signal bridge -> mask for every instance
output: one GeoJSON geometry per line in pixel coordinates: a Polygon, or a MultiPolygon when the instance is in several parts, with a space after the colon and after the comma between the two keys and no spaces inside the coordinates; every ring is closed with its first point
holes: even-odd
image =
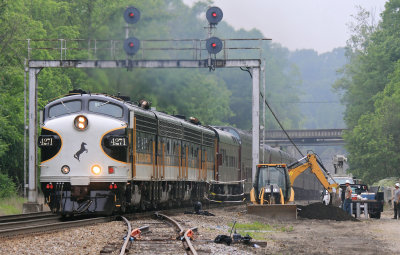
{"type": "MultiPolygon", "coordinates": [[[[179,40],[175,39],[169,40],[141,40],[129,35],[131,29],[130,25],[137,23],[140,18],[140,11],[132,6],[125,9],[124,18],[126,22],[125,31],[125,40],[85,40],[81,39],[69,40],[63,39],[35,40],[27,39],[28,49],[28,58],[25,65],[25,78],[29,73],[29,122],[28,137],[29,144],[28,167],[29,171],[28,186],[28,202],[24,206],[32,208],[31,212],[38,209],[37,196],[37,148],[36,144],[38,135],[37,100],[38,76],[42,69],[47,68],[125,68],[130,71],[136,68],[207,68],[211,71],[221,68],[237,68],[249,72],[251,78],[252,88],[252,175],[255,179],[255,170],[259,160],[260,96],[264,99],[265,89],[265,64],[262,60],[262,45],[253,45],[270,39],[263,38],[247,39],[230,39],[222,40],[212,35],[214,30],[223,17],[223,12],[217,7],[210,7],[206,12],[208,35],[207,40],[194,39],[179,40]],[[48,58],[47,52],[51,52],[52,60],[42,59],[44,55],[48,58]],[[46,54],[38,54],[41,50],[46,50],[46,54]],[[240,46],[240,42],[245,42],[246,46],[240,46]],[[79,60],[73,59],[74,56],[79,56],[79,60]],[[257,55],[249,54],[249,50],[257,55]],[[260,92],[260,82],[263,86],[260,92]],[[181,42],[185,46],[178,46],[181,42]],[[160,56],[169,56],[161,59],[160,56]],[[176,54],[168,54],[172,52],[176,54]]],[[[265,106],[261,115],[265,117],[265,106]]],[[[26,170],[26,166],[24,166],[24,177],[26,170]]],[[[24,81],[26,89],[26,77],[24,81]]]]}

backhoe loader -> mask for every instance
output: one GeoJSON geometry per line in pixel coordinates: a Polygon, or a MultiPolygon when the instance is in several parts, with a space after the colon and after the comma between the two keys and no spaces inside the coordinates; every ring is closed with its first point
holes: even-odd
{"type": "Polygon", "coordinates": [[[256,175],[250,195],[250,199],[252,203],[247,206],[247,210],[249,214],[254,214],[279,219],[297,219],[297,207],[294,200],[294,195],[293,184],[298,176],[308,169],[313,173],[325,189],[332,197],[329,201],[338,200],[338,189],[339,185],[332,178],[317,158],[315,154],[307,154],[307,156],[297,161],[290,165],[282,164],[261,164],[257,165],[256,175]],[[328,182],[328,176],[332,179],[332,184],[328,182]]]}

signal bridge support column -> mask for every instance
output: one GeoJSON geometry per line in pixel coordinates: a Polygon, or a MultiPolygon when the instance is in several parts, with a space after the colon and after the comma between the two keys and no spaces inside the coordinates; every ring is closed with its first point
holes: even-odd
{"type": "Polygon", "coordinates": [[[260,72],[260,68],[252,68],[252,180],[255,181],[256,169],[256,165],[259,164],[259,159],[260,159],[259,155],[260,143],[259,134],[260,126],[259,122],[260,98],[260,91],[259,82],[260,72]]]}
{"type": "MultiPolygon", "coordinates": [[[[129,70],[133,68],[209,68],[208,58],[204,60],[58,60],[47,61],[45,60],[30,60],[29,63],[29,162],[28,203],[24,204],[24,211],[29,212],[40,211],[42,206],[38,204],[37,177],[37,91],[37,76],[43,68],[124,68],[129,70]]],[[[212,65],[216,68],[228,68],[243,67],[251,69],[252,75],[252,126],[252,145],[252,176],[254,181],[256,166],[259,162],[259,151],[260,147],[259,134],[259,114],[260,78],[261,59],[221,60],[217,59],[212,61],[212,65]]]]}
{"type": "Polygon", "coordinates": [[[28,186],[28,203],[23,203],[23,213],[35,212],[42,211],[43,205],[38,203],[37,199],[38,197],[38,193],[37,186],[38,188],[37,177],[37,148],[36,144],[37,138],[37,76],[42,68],[29,68],[29,155],[29,162],[28,167],[29,171],[28,186]]]}

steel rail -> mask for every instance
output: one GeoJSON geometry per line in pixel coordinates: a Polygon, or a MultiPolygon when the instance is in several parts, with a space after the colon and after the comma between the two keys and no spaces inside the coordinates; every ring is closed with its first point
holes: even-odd
{"type": "Polygon", "coordinates": [[[51,213],[52,212],[36,212],[38,213],[34,213],[18,214],[10,215],[0,216],[0,223],[2,223],[14,221],[21,221],[29,219],[33,219],[44,218],[55,214],[51,213]]]}
{"type": "Polygon", "coordinates": [[[163,214],[155,213],[155,216],[167,221],[171,223],[178,229],[179,229],[179,235],[184,237],[184,241],[185,241],[188,248],[192,255],[197,255],[197,251],[194,248],[191,242],[189,236],[188,238],[187,233],[189,230],[185,232],[184,229],[178,222],[171,218],[163,214]]]}
{"type": "Polygon", "coordinates": [[[28,219],[24,221],[23,220],[15,221],[11,221],[3,223],[0,223],[0,231],[2,230],[9,229],[13,229],[23,227],[38,225],[42,225],[61,221],[61,217],[56,215],[51,215],[53,216],[45,217],[47,218],[28,219]]]}
{"type": "Polygon", "coordinates": [[[86,225],[90,225],[98,223],[103,223],[108,222],[112,220],[112,217],[100,217],[98,218],[94,218],[88,219],[78,220],[63,222],[59,222],[47,224],[43,224],[31,226],[16,228],[0,230],[0,237],[6,237],[18,235],[23,234],[27,234],[39,232],[45,232],[64,229],[69,228],[76,227],[80,227],[86,225]]]}
{"type": "Polygon", "coordinates": [[[120,251],[120,255],[124,255],[126,251],[127,246],[130,240],[130,237],[132,230],[130,222],[124,217],[122,215],[121,217],[125,222],[127,226],[127,228],[128,228],[126,237],[122,247],[120,251]]]}

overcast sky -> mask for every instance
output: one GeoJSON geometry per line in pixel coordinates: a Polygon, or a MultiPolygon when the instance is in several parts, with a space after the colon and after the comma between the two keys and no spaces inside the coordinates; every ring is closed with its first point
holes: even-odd
{"type": "MultiPolygon", "coordinates": [[[[349,30],[346,24],[352,21],[351,15],[357,15],[357,10],[356,6],[360,6],[367,10],[375,13],[376,19],[380,19],[380,14],[384,9],[384,5],[387,0],[215,0],[213,5],[219,7],[223,10],[224,16],[223,20],[227,22],[237,29],[241,28],[248,29],[257,28],[267,37],[291,50],[302,49],[313,49],[321,53],[327,52],[337,47],[345,46],[346,42],[350,35],[349,30]]],[[[183,0],[189,5],[197,0],[183,0]]]]}

